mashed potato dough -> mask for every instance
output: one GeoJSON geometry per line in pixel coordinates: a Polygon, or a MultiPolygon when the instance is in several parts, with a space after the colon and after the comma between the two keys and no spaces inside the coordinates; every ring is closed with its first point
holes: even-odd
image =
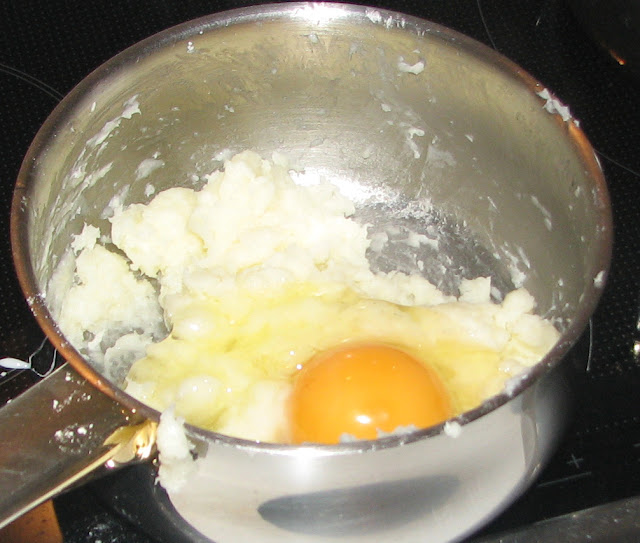
{"type": "Polygon", "coordinates": [[[559,334],[550,323],[533,314],[535,300],[523,289],[512,291],[500,303],[491,301],[489,278],[461,281],[459,297],[446,296],[420,275],[372,272],[365,253],[372,243],[365,227],[351,219],[355,205],[325,181],[303,186],[293,182],[282,156],[267,160],[248,150],[226,161],[224,170],[211,173],[202,189],[172,188],[157,194],[149,204],[134,204],[114,212],[109,238],[99,239],[97,229],[90,225],[75,239],[75,278],[59,308],[59,323],[66,337],[116,381],[122,380],[127,392],[160,411],[170,409],[187,422],[215,431],[253,440],[287,441],[289,432],[285,406],[295,375],[315,354],[349,341],[372,341],[399,346],[434,369],[448,389],[456,414],[474,407],[504,387],[506,381],[541,359],[557,340],[559,334]]]}

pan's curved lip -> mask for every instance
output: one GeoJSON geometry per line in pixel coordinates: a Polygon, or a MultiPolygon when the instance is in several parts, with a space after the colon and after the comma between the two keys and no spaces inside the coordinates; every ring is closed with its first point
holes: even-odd
{"type": "MultiPolygon", "coordinates": [[[[161,413],[129,395],[89,365],[78,351],[68,343],[56,324],[37,285],[27,250],[27,197],[32,169],[61,121],[73,111],[73,107],[93,86],[110,73],[137,62],[154,51],[216,29],[240,23],[265,22],[282,18],[353,18],[364,24],[383,25],[387,28],[413,32],[419,35],[431,34],[456,45],[505,71],[537,95],[545,87],[519,66],[496,51],[465,35],[436,23],[395,11],[359,5],[328,2],[291,2],[258,5],[221,12],[183,23],[160,32],[129,47],[100,66],[80,82],[55,108],[36,135],[26,155],[19,172],[11,206],[10,233],[14,264],[23,293],[38,323],[55,347],[78,373],[111,398],[147,418],[158,421],[161,413]]],[[[302,449],[324,455],[360,453],[404,445],[445,433],[454,425],[464,426],[504,405],[526,390],[557,365],[577,341],[588,324],[601,296],[611,262],[613,235],[611,205],[604,175],[594,150],[581,129],[575,123],[567,123],[570,138],[595,184],[594,192],[600,211],[596,227],[600,236],[597,257],[593,267],[592,282],[583,294],[581,305],[559,341],[543,359],[514,381],[509,389],[490,398],[474,409],[433,427],[367,441],[358,441],[333,445],[304,444],[295,446],[241,439],[186,425],[190,435],[203,440],[253,451],[262,451],[277,454],[294,454],[302,449]]],[[[566,122],[557,115],[559,123],[566,122]]]]}

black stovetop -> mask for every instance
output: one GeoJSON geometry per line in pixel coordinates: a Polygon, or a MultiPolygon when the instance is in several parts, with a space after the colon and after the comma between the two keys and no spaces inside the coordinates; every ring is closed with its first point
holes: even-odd
{"type": "MultiPolygon", "coordinates": [[[[589,38],[566,0],[391,0],[365,2],[372,6],[397,10],[444,24],[491,46],[527,70],[569,106],[599,154],[611,192],[615,229],[614,258],[608,286],[590,327],[575,350],[578,369],[575,373],[576,415],[556,455],[535,486],[472,541],[532,542],[537,541],[609,541],[619,533],[617,541],[640,541],[640,521],[627,519],[640,498],[640,339],[640,81],[589,38]],[[614,503],[615,511],[594,530],[576,524],[596,506],[614,503]],[[555,536],[541,536],[547,526],[555,536]],[[561,531],[570,526],[571,538],[561,531]]],[[[9,208],[13,186],[22,159],[37,130],[58,101],[91,70],[126,47],[172,25],[215,12],[255,3],[200,0],[147,0],[141,3],[122,0],[7,0],[0,3],[0,245],[0,356],[26,358],[40,347],[43,336],[26,306],[14,275],[8,235],[9,208]]],[[[156,543],[157,537],[146,534],[115,512],[96,488],[88,485],[54,500],[65,543],[103,542],[156,543]]],[[[33,371],[0,372],[0,396],[11,397],[39,378],[33,371]]]]}

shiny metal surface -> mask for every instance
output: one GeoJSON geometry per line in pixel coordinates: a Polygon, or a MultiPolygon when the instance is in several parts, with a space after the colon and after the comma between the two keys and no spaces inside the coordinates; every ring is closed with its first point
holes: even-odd
{"type": "Polygon", "coordinates": [[[256,535],[265,543],[293,542],[315,543],[335,541],[366,542],[373,540],[421,542],[427,533],[430,541],[457,541],[486,522],[521,493],[533,480],[547,460],[564,425],[562,414],[568,411],[563,381],[557,375],[547,374],[525,392],[502,406],[463,426],[460,433],[443,433],[397,446],[336,454],[319,448],[267,454],[212,442],[198,461],[197,469],[182,490],[168,494],[177,511],[198,530],[216,542],[245,541],[256,535]]]}
{"type": "Polygon", "coordinates": [[[415,541],[417,531],[428,530],[439,541],[456,540],[498,513],[528,485],[550,453],[563,425],[564,394],[553,370],[584,328],[603,288],[610,258],[612,230],[607,190],[596,158],[578,125],[540,84],[498,54],[455,32],[408,16],[351,5],[287,3],[228,12],[176,27],[129,49],[93,73],[65,99],[43,126],[26,157],[16,188],[12,220],[15,262],[25,294],[44,331],[73,367],[109,397],[155,420],[159,414],[129,397],[64,340],[55,326],[48,283],[73,238],[87,221],[108,229],[104,211],[116,194],[126,203],[144,201],[148,179],[135,174],[142,160],[159,156],[165,165],[154,172],[153,187],[194,186],[203,175],[220,166],[223,153],[252,148],[265,155],[280,151],[305,172],[325,176],[356,201],[360,219],[380,228],[389,222],[440,235],[438,252],[414,254],[393,246],[375,266],[409,269],[418,257],[431,263],[426,274],[442,288],[453,290],[461,277],[490,274],[502,292],[522,282],[538,300],[540,312],[558,322],[564,336],[548,357],[510,389],[456,420],[460,434],[439,427],[398,438],[331,447],[293,447],[252,443],[191,428],[201,452],[201,493],[172,496],[182,514],[213,539],[238,541],[236,530],[274,530],[274,537],[369,539],[383,533],[400,541],[415,541]],[[341,521],[298,524],[301,503],[314,518],[327,520],[326,509],[336,512],[341,521]],[[385,512],[383,525],[367,522],[372,504],[385,512]],[[214,527],[202,521],[200,510],[215,511],[214,527]]]}
{"type": "Polygon", "coordinates": [[[156,424],[145,420],[99,392],[71,368],[66,366],[56,371],[3,408],[0,412],[0,514],[0,528],[19,516],[96,472],[107,463],[113,467],[136,460],[149,458],[154,440],[139,430],[156,424]]]}

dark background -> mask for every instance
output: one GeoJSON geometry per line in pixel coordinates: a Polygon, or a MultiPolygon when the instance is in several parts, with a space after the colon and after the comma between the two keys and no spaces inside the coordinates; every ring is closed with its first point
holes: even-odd
{"type": "MultiPolygon", "coordinates": [[[[531,523],[640,495],[640,337],[639,325],[640,235],[640,77],[632,71],[639,66],[619,64],[587,33],[566,0],[409,0],[366,3],[371,6],[392,9],[439,22],[489,45],[523,67],[570,107],[597,151],[611,191],[615,229],[614,257],[609,283],[591,326],[574,352],[576,409],[573,423],[552,462],[535,486],[519,501],[484,531],[483,535],[527,530],[531,523]]],[[[256,3],[176,0],[116,1],[6,0],[0,2],[0,355],[26,359],[42,343],[43,336],[28,310],[14,276],[8,233],[11,193],[20,164],[36,131],[60,99],[97,66],[130,45],[172,25],[219,11],[256,3]]],[[[57,499],[55,503],[65,542],[157,542],[114,512],[97,487],[85,487],[57,499]]],[[[33,371],[0,372],[0,394],[6,400],[39,378],[33,371]]],[[[51,353],[46,351],[32,360],[41,371],[48,367],[51,353]]],[[[640,541],[640,529],[636,523],[632,537],[629,541],[640,541]]],[[[575,541],[586,541],[589,534],[577,532],[575,541]]],[[[617,522],[606,530],[614,541],[617,522]]],[[[582,20],[589,13],[581,6],[576,12],[582,20]]],[[[626,2],[613,1],[606,3],[612,9],[626,2]]],[[[535,541],[506,537],[502,541],[535,541]]],[[[633,46],[638,54],[640,39],[633,46]]]]}

